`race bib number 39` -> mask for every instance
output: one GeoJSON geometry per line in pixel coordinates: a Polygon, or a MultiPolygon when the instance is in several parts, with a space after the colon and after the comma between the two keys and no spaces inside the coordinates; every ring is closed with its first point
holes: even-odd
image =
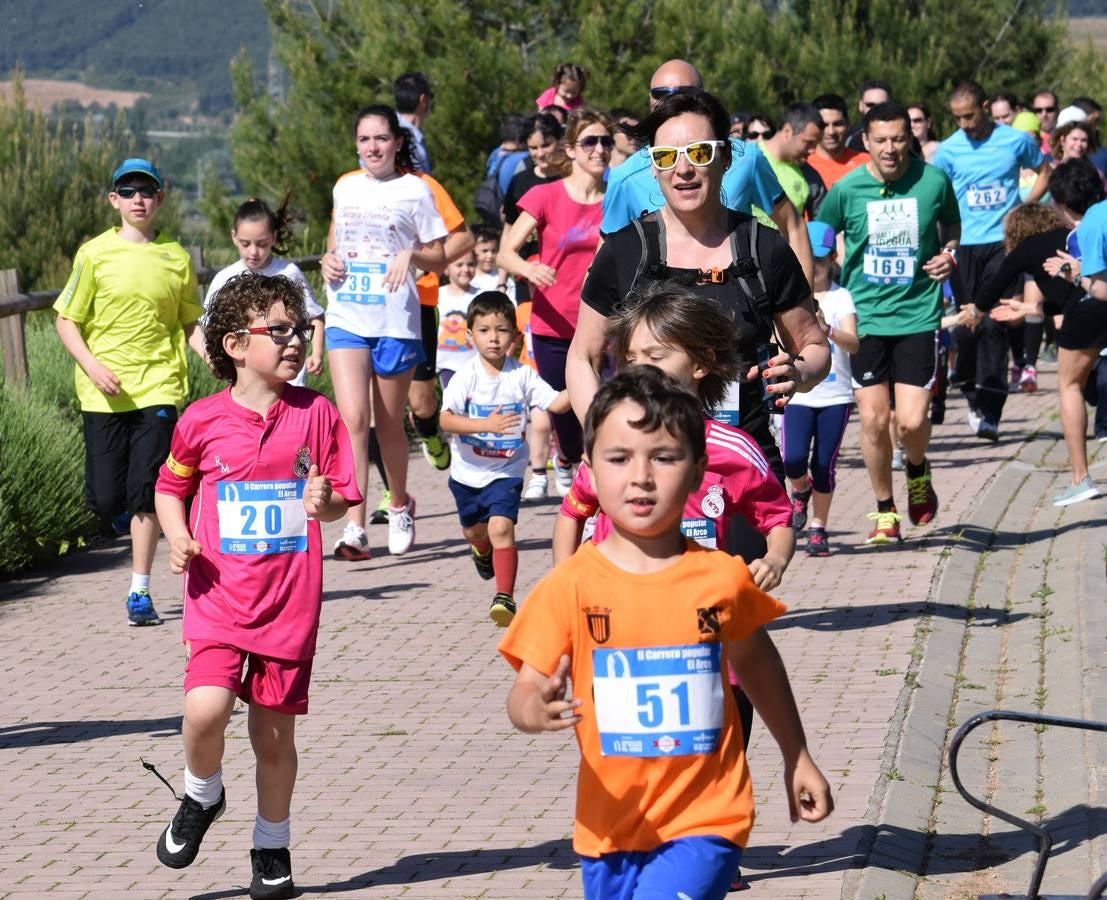
{"type": "Polygon", "coordinates": [[[217,481],[217,503],[221,552],[228,554],[249,555],[300,552],[306,552],[308,546],[307,531],[307,515],[302,499],[305,481],[300,480],[281,481],[217,481]]]}
{"type": "Polygon", "coordinates": [[[593,649],[593,692],[602,754],[608,756],[657,757],[713,753],[716,749],[724,718],[723,685],[720,673],[721,644],[712,644],[624,649],[593,649]]]}
{"type": "Polygon", "coordinates": [[[348,260],[347,265],[347,278],[335,295],[336,301],[367,305],[383,305],[386,300],[383,279],[387,269],[383,263],[348,260]]]}

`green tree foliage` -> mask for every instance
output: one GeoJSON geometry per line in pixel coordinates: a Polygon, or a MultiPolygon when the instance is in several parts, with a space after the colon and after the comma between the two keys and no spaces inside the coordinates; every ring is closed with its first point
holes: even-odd
{"type": "Polygon", "coordinates": [[[287,87],[275,97],[258,79],[248,58],[241,53],[232,69],[240,114],[231,134],[236,173],[248,190],[274,199],[290,186],[309,219],[317,251],[330,212],[330,192],[336,177],[356,164],[351,131],[352,113],[369,102],[391,102],[391,80],[403,70],[423,70],[430,76],[436,97],[426,132],[436,174],[461,206],[468,207],[489,150],[498,143],[498,122],[506,111],[533,111],[533,99],[546,85],[557,61],[574,60],[591,70],[585,98],[594,105],[645,108],[648,77],[661,60],[686,57],[700,68],[706,84],[733,109],[760,110],[773,115],[790,102],[833,90],[853,101],[858,83],[869,77],[891,81],[897,99],[928,102],[941,122],[949,89],[961,79],[976,78],[990,91],[1007,90],[1025,96],[1045,84],[1067,97],[1080,93],[1107,97],[1107,67],[1094,53],[1065,44],[1063,18],[1049,18],[1053,6],[1045,0],[793,0],[776,4],[757,0],[704,0],[691,16],[685,0],[611,0],[599,5],[576,0],[419,0],[364,3],[357,0],[263,0],[287,87]]]}
{"type": "MultiPolygon", "coordinates": [[[[17,72],[10,106],[0,104],[0,223],[0,267],[17,269],[22,289],[60,288],[67,278],[73,254],[81,243],[120,220],[105,198],[111,173],[122,159],[134,154],[135,138],[123,113],[100,121],[87,117],[79,123],[48,119],[42,112],[28,110],[17,72]]],[[[159,226],[175,233],[180,221],[175,205],[170,199],[159,212],[159,226]]]]}

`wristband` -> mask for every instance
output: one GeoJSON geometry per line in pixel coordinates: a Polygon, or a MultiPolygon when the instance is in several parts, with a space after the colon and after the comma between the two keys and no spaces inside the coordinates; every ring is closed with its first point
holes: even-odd
{"type": "Polygon", "coordinates": [[[950,247],[943,247],[940,252],[940,254],[948,256],[953,264],[953,265],[957,265],[957,257],[956,248],[950,247]]]}

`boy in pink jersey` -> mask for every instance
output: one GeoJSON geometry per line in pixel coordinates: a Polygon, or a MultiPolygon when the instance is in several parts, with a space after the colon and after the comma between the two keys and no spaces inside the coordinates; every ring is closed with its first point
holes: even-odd
{"type": "Polygon", "coordinates": [[[215,374],[231,383],[228,389],[192,404],[180,419],[156,486],[156,508],[170,547],[170,568],[184,574],[185,708],[182,730],[185,748],[184,799],[158,841],[157,856],[164,865],[182,869],[194,860],[205,832],[227,806],[221,773],[225,729],[237,698],[249,703],[249,734],[257,761],[258,809],[253,836],[251,898],[282,898],[294,895],[289,849],[291,797],[296,775],[295,716],[307,713],[309,684],[321,608],[322,552],[319,522],[340,519],[349,506],[362,502],[356,484],[350,440],[336,408],[319,393],[287,384],[300,370],[311,333],[300,288],[284,277],[249,273],[230,280],[212,300],[205,325],[206,351],[215,374]],[[189,523],[185,517],[185,498],[195,494],[189,523]]]}

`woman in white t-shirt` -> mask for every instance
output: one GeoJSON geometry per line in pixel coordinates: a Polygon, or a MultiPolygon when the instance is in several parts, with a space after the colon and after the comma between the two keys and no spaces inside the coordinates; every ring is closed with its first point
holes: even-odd
{"type": "Polygon", "coordinates": [[[807,527],[806,552],[812,556],[829,556],[826,526],[835,484],[836,463],[853,402],[852,382],[849,355],[859,349],[856,311],[849,291],[832,282],[830,272],[836,261],[836,235],[831,227],[821,222],[812,222],[807,225],[814,256],[814,293],[818,306],[818,318],[831,344],[831,369],[826,378],[807,393],[796,393],[785,408],[780,446],[785,473],[791,483],[793,527],[797,533],[807,527]],[[813,508],[808,528],[808,503],[813,500],[813,508]]]}
{"type": "MultiPolygon", "coordinates": [[[[340,177],[335,185],[331,227],[321,265],[328,300],[326,338],[336,402],[352,441],[359,488],[366,496],[369,424],[374,423],[390,493],[388,550],[396,556],[407,552],[414,540],[414,500],[406,492],[408,444],[402,420],[415,367],[424,359],[421,341],[419,301],[415,283],[415,269],[442,271],[446,264],[444,242],[447,232],[427,185],[412,173],[411,138],[391,107],[378,104],[365,107],[355,117],[354,137],[361,168],[340,177]]],[[[351,508],[344,533],[334,547],[339,559],[364,560],[370,556],[365,528],[365,504],[351,508]]]]}

